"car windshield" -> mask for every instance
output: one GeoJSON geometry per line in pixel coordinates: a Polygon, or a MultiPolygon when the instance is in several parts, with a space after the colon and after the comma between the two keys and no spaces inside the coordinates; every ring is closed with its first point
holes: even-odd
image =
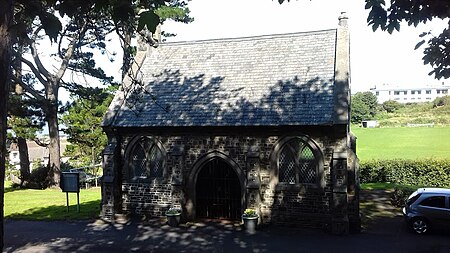
{"type": "Polygon", "coordinates": [[[415,202],[421,195],[421,193],[419,193],[416,191],[410,195],[407,200],[406,203],[408,206],[415,202]]]}

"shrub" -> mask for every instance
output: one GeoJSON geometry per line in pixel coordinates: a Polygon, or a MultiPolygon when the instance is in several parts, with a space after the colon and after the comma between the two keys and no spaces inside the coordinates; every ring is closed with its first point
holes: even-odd
{"type": "Polygon", "coordinates": [[[49,167],[47,166],[40,166],[39,168],[33,169],[30,175],[30,180],[26,186],[29,188],[36,189],[43,189],[47,188],[50,184],[49,178],[48,177],[49,171],[49,167]]]}
{"type": "Polygon", "coordinates": [[[433,108],[439,107],[442,106],[450,105],[450,96],[447,95],[447,96],[440,97],[436,98],[433,102],[433,108]]]}
{"type": "Polygon", "coordinates": [[[170,208],[166,211],[166,215],[176,215],[181,214],[182,211],[181,208],[172,207],[170,208]]]}
{"type": "Polygon", "coordinates": [[[72,169],[76,169],[75,168],[73,165],[68,162],[61,162],[60,168],[61,166],[61,171],[64,172],[68,171],[72,169]]]}
{"type": "Polygon", "coordinates": [[[403,185],[419,186],[440,187],[450,188],[450,160],[425,159],[423,160],[374,160],[364,161],[360,163],[360,182],[365,183],[388,182],[403,185]]]}
{"type": "Polygon", "coordinates": [[[394,100],[387,100],[389,101],[385,101],[382,105],[382,107],[386,112],[391,113],[395,112],[396,111],[402,107],[404,106],[398,102],[394,100]]]}
{"type": "Polygon", "coordinates": [[[242,216],[245,217],[250,218],[254,217],[258,217],[258,215],[255,209],[245,209],[245,210],[242,216]]]}
{"type": "Polygon", "coordinates": [[[391,204],[396,207],[400,207],[401,208],[405,206],[405,203],[407,199],[417,188],[418,187],[414,187],[410,186],[412,187],[396,187],[394,191],[391,196],[391,204]]]}

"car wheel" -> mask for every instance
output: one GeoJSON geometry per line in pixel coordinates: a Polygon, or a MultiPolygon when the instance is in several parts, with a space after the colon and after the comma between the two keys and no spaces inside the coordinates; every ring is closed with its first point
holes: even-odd
{"type": "Polygon", "coordinates": [[[423,234],[427,233],[430,229],[430,225],[428,221],[423,218],[415,218],[411,223],[411,230],[417,234],[423,234]]]}

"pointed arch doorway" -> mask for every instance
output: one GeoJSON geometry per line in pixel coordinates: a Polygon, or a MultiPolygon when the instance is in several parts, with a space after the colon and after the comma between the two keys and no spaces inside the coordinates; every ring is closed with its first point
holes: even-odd
{"type": "Polygon", "coordinates": [[[196,193],[196,214],[197,218],[226,219],[239,219],[241,212],[241,184],[237,174],[231,166],[231,165],[221,158],[217,157],[214,157],[203,165],[199,171],[197,177],[195,189],[196,193]]]}

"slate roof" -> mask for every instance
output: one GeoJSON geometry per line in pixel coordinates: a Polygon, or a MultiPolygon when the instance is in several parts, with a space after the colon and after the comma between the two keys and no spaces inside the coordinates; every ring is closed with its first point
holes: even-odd
{"type": "Polygon", "coordinates": [[[105,117],[103,126],[122,127],[212,126],[264,126],[297,125],[329,125],[333,123],[334,103],[334,87],[337,29],[321,31],[229,39],[167,43],[162,43],[156,48],[149,49],[138,75],[143,85],[133,84],[125,84],[124,90],[118,92],[105,117]]]}

